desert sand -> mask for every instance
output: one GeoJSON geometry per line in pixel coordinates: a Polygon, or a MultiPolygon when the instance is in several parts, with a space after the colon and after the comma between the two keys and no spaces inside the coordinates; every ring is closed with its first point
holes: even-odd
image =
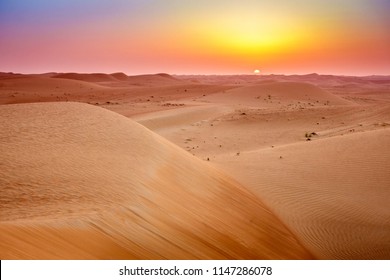
{"type": "Polygon", "coordinates": [[[105,74],[51,73],[32,75],[1,73],[0,81],[0,259],[322,259],[390,259],[390,76],[351,77],[312,74],[308,75],[174,76],[162,73],[151,75],[128,76],[122,73],[105,74]]]}

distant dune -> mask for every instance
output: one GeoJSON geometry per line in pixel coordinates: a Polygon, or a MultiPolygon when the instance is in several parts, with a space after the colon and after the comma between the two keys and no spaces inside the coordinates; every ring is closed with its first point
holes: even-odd
{"type": "Polygon", "coordinates": [[[118,80],[126,81],[128,78],[129,77],[125,74],[121,72],[116,72],[118,73],[113,73],[109,75],[111,76],[118,80]]]}
{"type": "Polygon", "coordinates": [[[180,80],[168,74],[164,73],[161,73],[157,74],[149,74],[143,75],[129,76],[128,81],[134,84],[139,85],[165,85],[178,84],[182,84],[184,83],[180,80]]]}
{"type": "Polygon", "coordinates": [[[253,195],[229,177],[138,124],[122,116],[104,109],[79,103],[39,103],[35,104],[2,105],[0,109],[0,184],[1,188],[0,205],[0,259],[64,259],[120,259],[124,258],[159,259],[280,259],[306,259],[312,257],[282,223],[253,195]]]}
{"type": "Polygon", "coordinates": [[[38,102],[63,101],[74,100],[87,102],[91,99],[99,100],[104,97],[103,93],[108,93],[112,90],[99,84],[79,80],[63,79],[54,79],[49,77],[37,75],[22,75],[20,76],[15,76],[1,80],[0,85],[0,104],[12,104],[38,102]]]}
{"type": "Polygon", "coordinates": [[[61,86],[68,90],[75,90],[79,89],[83,87],[92,87],[96,89],[102,88],[102,86],[92,83],[81,81],[75,81],[67,79],[53,79],[48,77],[22,75],[20,76],[16,76],[12,78],[2,80],[2,89],[28,90],[33,91],[40,93],[41,91],[45,91],[49,89],[53,91],[53,92],[61,86]]]}
{"type": "Polygon", "coordinates": [[[177,83],[181,81],[177,79],[170,75],[165,73],[153,74],[138,75],[134,76],[128,76],[123,73],[120,72],[111,74],[95,73],[86,74],[72,73],[62,73],[50,76],[53,78],[69,79],[74,80],[78,80],[88,82],[100,83],[105,82],[116,82],[120,81],[125,82],[129,82],[138,85],[153,85],[170,84],[173,82],[177,83]]]}
{"type": "Polygon", "coordinates": [[[89,82],[108,82],[118,80],[113,75],[100,73],[85,74],[73,73],[65,73],[61,74],[58,74],[51,77],[54,78],[59,78],[66,79],[79,80],[89,82]]]}
{"type": "Polygon", "coordinates": [[[19,77],[23,76],[22,74],[18,74],[10,72],[0,72],[0,80],[3,79],[7,79],[19,77]]]}

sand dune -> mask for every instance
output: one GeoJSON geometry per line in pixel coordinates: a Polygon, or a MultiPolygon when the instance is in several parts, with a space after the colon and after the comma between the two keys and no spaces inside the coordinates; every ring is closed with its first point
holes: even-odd
{"type": "MultiPolygon", "coordinates": [[[[390,193],[387,187],[390,183],[390,177],[387,171],[390,163],[390,106],[382,101],[380,105],[321,106],[299,110],[253,108],[238,106],[229,102],[219,104],[213,114],[200,108],[192,108],[198,113],[197,118],[186,118],[185,112],[192,114],[187,107],[173,111],[163,113],[156,112],[138,117],[139,121],[198,157],[204,159],[209,158],[211,162],[222,168],[252,190],[293,230],[296,235],[319,259],[390,259],[389,241],[390,231],[390,193]],[[304,136],[308,132],[316,132],[311,141],[306,141],[304,136]]],[[[209,109],[214,106],[208,103],[209,109]]]]}
{"type": "Polygon", "coordinates": [[[215,259],[300,258],[311,258],[311,254],[303,248],[286,227],[252,194],[224,174],[139,125],[122,116],[97,107],[75,103],[36,103],[38,104],[1,105],[0,130],[0,184],[1,188],[0,207],[0,259],[27,258],[101,258],[105,259],[134,258],[174,259],[189,258],[215,259]]]}
{"type": "Polygon", "coordinates": [[[187,83],[188,85],[188,82],[184,82],[168,74],[164,73],[160,73],[158,74],[147,74],[143,75],[129,76],[127,80],[133,84],[135,85],[142,86],[154,86],[169,85],[182,84],[187,83]]]}
{"type": "Polygon", "coordinates": [[[34,76],[22,75],[24,76],[10,78],[1,80],[0,84],[0,104],[12,104],[38,102],[63,101],[79,101],[88,102],[91,100],[104,100],[108,93],[111,97],[113,94],[112,89],[106,87],[95,83],[91,83],[83,81],[79,81],[67,79],[55,79],[48,77],[34,76]]]}
{"type": "Polygon", "coordinates": [[[4,79],[17,78],[25,76],[26,75],[10,72],[0,72],[0,80],[4,79]]]}
{"type": "Polygon", "coordinates": [[[109,74],[99,73],[86,74],[74,73],[63,73],[52,76],[52,78],[70,79],[73,80],[79,80],[87,82],[108,82],[117,80],[115,76],[109,74]]]}
{"type": "Polygon", "coordinates": [[[76,81],[61,79],[54,79],[47,77],[33,76],[24,75],[20,76],[16,76],[12,78],[4,79],[1,82],[1,89],[9,89],[30,90],[39,92],[42,90],[50,89],[55,92],[56,86],[64,85],[70,90],[75,90],[81,87],[92,87],[95,89],[103,88],[103,86],[92,83],[85,82],[81,81],[76,81]]]}
{"type": "Polygon", "coordinates": [[[385,127],[390,127],[389,106],[333,106],[294,111],[259,111],[252,109],[242,109],[229,113],[220,105],[213,115],[198,108],[193,109],[199,114],[197,118],[185,118],[185,112],[190,113],[188,108],[171,111],[167,120],[167,112],[144,115],[137,120],[186,149],[189,145],[196,148],[188,150],[204,160],[207,156],[216,164],[255,191],[289,226],[304,243],[318,258],[333,259],[345,258],[350,259],[388,259],[390,252],[388,245],[389,227],[389,194],[386,186],[390,184],[390,178],[386,171],[389,167],[389,131],[385,127]],[[311,142],[305,142],[305,132],[314,131],[318,133],[311,142]],[[200,120],[204,121],[198,126],[191,126],[200,120]]]}
{"type": "Polygon", "coordinates": [[[104,83],[129,82],[125,84],[121,83],[120,85],[132,84],[139,86],[158,86],[170,84],[179,84],[183,82],[170,75],[165,73],[153,74],[138,75],[134,76],[128,76],[123,73],[120,72],[111,74],[97,73],[90,73],[86,74],[74,73],[64,73],[53,75],[52,78],[58,78],[65,79],[78,80],[87,82],[100,83],[104,83]]]}
{"type": "Polygon", "coordinates": [[[390,177],[388,171],[390,167],[390,128],[384,128],[373,131],[363,132],[282,146],[278,148],[268,148],[243,153],[238,157],[220,157],[218,161],[222,167],[264,198],[271,209],[300,237],[302,241],[318,258],[333,259],[390,259],[390,253],[390,177]]]}
{"type": "MultiPolygon", "coordinates": [[[[390,231],[389,217],[390,194],[387,187],[390,183],[388,172],[390,161],[389,147],[390,107],[387,101],[389,94],[385,92],[371,95],[371,100],[358,102],[361,95],[355,91],[371,85],[343,89],[343,98],[338,105],[314,106],[307,106],[303,108],[293,108],[280,105],[273,107],[260,103],[238,103],[239,97],[232,94],[233,98],[229,98],[229,92],[240,92],[244,96],[252,96],[258,86],[241,86],[225,92],[207,95],[207,105],[190,108],[182,108],[165,112],[155,112],[136,117],[137,120],[189,152],[204,160],[209,159],[212,164],[222,168],[259,196],[318,258],[327,259],[390,259],[389,241],[390,231]],[[310,141],[306,141],[305,134],[315,132],[310,141]],[[352,102],[344,102],[344,97],[351,97],[352,102]],[[212,112],[204,109],[216,107],[212,112]]],[[[281,98],[288,100],[288,94],[294,94],[296,88],[291,86],[278,93],[281,98]]],[[[305,100],[306,96],[297,92],[296,97],[302,104],[305,100]]]]}
{"type": "Polygon", "coordinates": [[[125,74],[121,72],[116,72],[118,73],[113,73],[109,75],[111,76],[118,80],[126,81],[129,77],[125,74]]]}

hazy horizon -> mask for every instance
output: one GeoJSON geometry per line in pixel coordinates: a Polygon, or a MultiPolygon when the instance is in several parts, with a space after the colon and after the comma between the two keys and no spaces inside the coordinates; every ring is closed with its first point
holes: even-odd
{"type": "Polygon", "coordinates": [[[345,74],[323,73],[319,73],[315,72],[309,73],[261,73],[257,74],[251,73],[236,73],[228,74],[210,73],[206,74],[202,73],[184,73],[186,74],[178,73],[157,72],[153,73],[128,73],[121,71],[106,72],[100,71],[92,72],[60,71],[36,72],[31,72],[27,73],[8,71],[4,70],[0,70],[0,73],[8,73],[24,75],[34,75],[57,74],[73,73],[78,74],[106,74],[108,75],[118,73],[123,73],[129,77],[133,76],[154,75],[162,74],[166,74],[174,76],[260,76],[258,77],[265,76],[304,76],[311,75],[328,76],[363,77],[378,76],[378,77],[382,76],[385,77],[390,76],[390,74],[371,74],[361,75],[345,74]]]}

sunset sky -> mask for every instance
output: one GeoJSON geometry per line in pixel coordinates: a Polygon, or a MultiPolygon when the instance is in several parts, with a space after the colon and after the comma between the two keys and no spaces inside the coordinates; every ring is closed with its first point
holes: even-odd
{"type": "Polygon", "coordinates": [[[276,73],[293,74],[313,73],[355,75],[390,74],[390,0],[259,0],[217,1],[205,0],[190,1],[176,0],[53,0],[0,0],[0,71],[28,73],[57,72],[122,72],[134,74],[166,72],[173,74],[251,74],[256,68],[266,74],[276,73]]]}

